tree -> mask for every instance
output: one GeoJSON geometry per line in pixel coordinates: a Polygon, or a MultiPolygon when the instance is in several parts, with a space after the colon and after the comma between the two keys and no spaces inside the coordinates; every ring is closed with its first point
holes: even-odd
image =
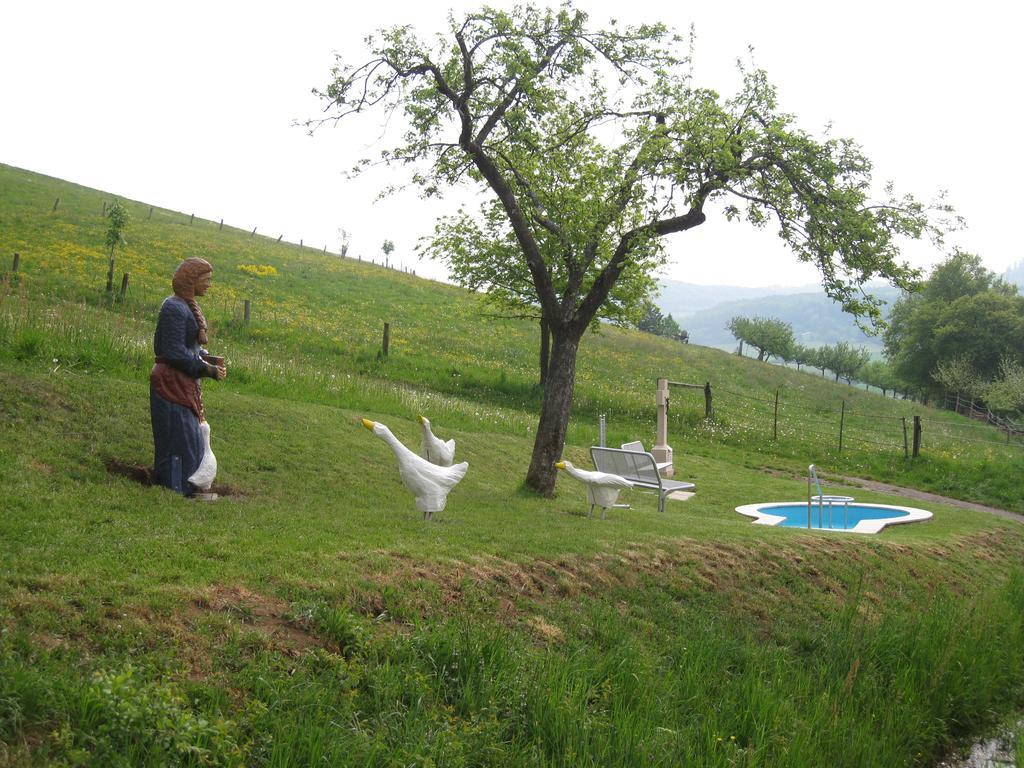
{"type": "Polygon", "coordinates": [[[115,201],[107,213],[108,223],[105,235],[105,244],[109,251],[109,259],[106,289],[108,293],[113,291],[113,280],[115,265],[115,250],[118,245],[127,244],[124,233],[128,225],[128,210],[119,203],[115,201]]]}
{"type": "Polygon", "coordinates": [[[898,386],[898,382],[891,367],[887,362],[880,360],[869,360],[858,373],[858,377],[864,382],[881,390],[884,397],[890,389],[895,394],[898,386]]]}
{"type": "Polygon", "coordinates": [[[642,331],[653,334],[660,335],[664,322],[664,318],[659,308],[652,302],[648,302],[644,310],[643,315],[637,324],[637,328],[642,331]]]}
{"type": "Polygon", "coordinates": [[[974,400],[983,396],[988,387],[988,383],[965,355],[958,355],[939,362],[931,377],[948,392],[955,394],[956,398],[956,412],[960,411],[961,398],[974,400]]]}
{"type": "Polygon", "coordinates": [[[792,329],[790,325],[774,318],[755,317],[751,319],[739,317],[733,317],[727,327],[736,338],[758,350],[758,361],[767,361],[773,356],[785,359],[791,354],[794,341],[792,329]]]}
{"type": "Polygon", "coordinates": [[[743,357],[743,346],[745,341],[752,333],[751,321],[747,318],[740,316],[734,316],[729,322],[726,327],[739,342],[736,354],[743,357]]]}
{"type": "Polygon", "coordinates": [[[798,372],[803,365],[812,365],[816,359],[817,349],[798,343],[794,343],[791,354],[791,359],[797,366],[798,372]]]}
{"type": "Polygon", "coordinates": [[[659,308],[651,301],[646,301],[644,313],[637,325],[638,330],[665,337],[688,342],[688,334],[680,329],[678,324],[671,315],[663,316],[659,308]]]}
{"type": "Polygon", "coordinates": [[[385,240],[382,245],[382,251],[384,255],[384,261],[386,265],[388,260],[391,253],[394,251],[395,247],[392,241],[388,240],[385,240]]]}
{"type": "Polygon", "coordinates": [[[986,393],[986,398],[988,406],[995,411],[1012,415],[1024,414],[1024,365],[1013,359],[1004,359],[1000,365],[999,377],[991,383],[986,393]]]}
{"type": "Polygon", "coordinates": [[[870,353],[865,349],[852,346],[844,341],[833,346],[829,345],[820,348],[820,357],[818,362],[824,374],[824,368],[831,370],[834,374],[836,383],[842,376],[849,384],[862,366],[866,364],[870,358],[870,353]]]}
{"type": "Polygon", "coordinates": [[[324,92],[330,114],[310,127],[376,108],[405,114],[407,133],[382,156],[385,162],[416,166],[410,177],[429,196],[463,183],[491,194],[481,206],[440,221],[428,253],[446,262],[456,282],[535,308],[551,338],[547,380],[526,485],[550,495],[571,410],[577,352],[584,334],[610,304],[637,306],[615,292],[625,286],[632,295],[664,260],[664,238],[702,225],[708,206],[731,199],[724,216],[764,227],[771,221],[798,259],[819,265],[826,291],[850,311],[878,319],[878,302],[859,289],[876,275],[907,286],[917,273],[899,262],[898,237],[941,233],[945,224],[932,221],[932,213],[950,210],[943,203],[932,209],[887,187],[882,201],[870,198],[870,163],[855,143],[844,139],[817,139],[795,126],[793,117],[779,110],[775,92],[763,71],[745,69],[740,93],[729,100],[691,83],[689,59],[676,53],[680,40],[662,25],[590,27],[587,15],[567,4],[557,11],[521,6],[509,11],[486,8],[449,21],[447,32],[429,45],[407,27],[394,27],[370,37],[370,60],[350,67],[340,59],[324,92]]]}
{"type": "Polygon", "coordinates": [[[904,295],[894,305],[884,338],[886,354],[898,377],[926,392],[935,393],[938,389],[933,374],[941,363],[963,357],[975,370],[981,379],[997,378],[1000,360],[1007,357],[1024,360],[1024,298],[1011,286],[983,267],[979,257],[960,251],[955,251],[936,267],[917,293],[904,295]]]}
{"type": "Polygon", "coordinates": [[[342,258],[346,257],[350,246],[351,238],[351,234],[345,228],[339,228],[338,230],[339,252],[342,258]]]}

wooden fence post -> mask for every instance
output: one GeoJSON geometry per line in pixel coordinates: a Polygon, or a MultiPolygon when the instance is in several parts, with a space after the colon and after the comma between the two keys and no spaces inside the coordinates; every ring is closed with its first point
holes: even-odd
{"type": "Polygon", "coordinates": [[[224,223],[223,217],[220,221],[219,226],[219,231],[223,229],[223,221],[224,223]]]}
{"type": "Polygon", "coordinates": [[[254,227],[253,231],[252,229],[251,237],[254,237],[256,233],[257,229],[257,227],[254,227]]]}
{"type": "Polygon", "coordinates": [[[844,424],[845,414],[845,398],[841,405],[841,415],[839,431],[839,452],[842,453],[843,439],[844,424]]]}
{"type": "Polygon", "coordinates": [[[191,226],[194,221],[194,213],[192,213],[190,217],[189,225],[191,226]]]}
{"type": "Polygon", "coordinates": [[[901,420],[902,421],[903,435],[904,450],[905,458],[909,458],[908,438],[907,425],[906,417],[902,417],[901,420]]]}
{"type": "Polygon", "coordinates": [[[123,276],[119,293],[119,301],[123,302],[125,298],[128,285],[129,281],[129,273],[125,272],[123,276]]]}
{"type": "Polygon", "coordinates": [[[16,252],[13,254],[12,273],[16,273],[18,272],[20,264],[20,253],[16,252]]]}
{"type": "Polygon", "coordinates": [[[105,199],[102,204],[101,216],[105,217],[106,216],[106,212],[107,206],[105,199]]]}
{"type": "Polygon", "coordinates": [[[389,346],[390,326],[389,322],[385,322],[383,332],[383,344],[382,353],[384,358],[388,357],[389,346]]]}
{"type": "Polygon", "coordinates": [[[704,385],[705,405],[705,418],[709,419],[713,418],[712,389],[709,381],[704,385]]]}
{"type": "Polygon", "coordinates": [[[250,317],[251,303],[249,299],[244,299],[244,324],[248,325],[250,321],[250,317]]]}
{"type": "Polygon", "coordinates": [[[60,203],[60,199],[58,196],[55,200],[52,210],[53,211],[57,211],[60,203]]]}
{"type": "Polygon", "coordinates": [[[277,242],[280,243],[283,237],[283,234],[278,237],[277,242]]]}
{"type": "Polygon", "coordinates": [[[773,430],[773,441],[777,441],[777,424],[778,410],[779,394],[779,390],[777,387],[775,395],[774,409],[773,430]]]}
{"type": "Polygon", "coordinates": [[[153,211],[153,207],[151,206],[149,209],[148,220],[151,220],[152,218],[153,211]]]}
{"type": "Polygon", "coordinates": [[[304,243],[303,239],[300,238],[300,248],[304,247],[304,243]]]}
{"type": "Polygon", "coordinates": [[[920,453],[922,428],[921,423],[921,419],[919,415],[915,415],[913,418],[913,445],[912,454],[913,458],[919,457],[920,453]]]}

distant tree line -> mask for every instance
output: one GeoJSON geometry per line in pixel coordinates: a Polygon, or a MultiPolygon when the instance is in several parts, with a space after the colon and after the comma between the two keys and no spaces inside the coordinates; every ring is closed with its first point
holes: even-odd
{"type": "Polygon", "coordinates": [[[804,365],[821,370],[822,375],[831,370],[837,382],[842,377],[849,385],[856,378],[883,390],[883,394],[897,388],[888,366],[880,362],[870,363],[870,352],[860,347],[855,347],[844,341],[836,344],[812,347],[796,343],[791,325],[776,318],[735,316],[731,319],[727,327],[740,343],[736,353],[742,355],[744,344],[756,350],[760,361],[770,361],[773,356],[783,362],[795,364],[799,371],[804,365]]]}
{"type": "Polygon", "coordinates": [[[884,337],[886,354],[898,379],[907,383],[926,398],[952,394],[957,398],[980,402],[997,413],[1016,415],[1024,414],[1024,297],[1019,294],[1017,287],[983,267],[978,256],[960,251],[955,251],[934,269],[916,292],[903,294],[893,307],[884,337]]]}
{"type": "Polygon", "coordinates": [[[882,391],[925,400],[953,395],[952,402],[982,404],[997,414],[1013,417],[1024,415],[1024,298],[1015,286],[983,267],[979,257],[957,250],[936,267],[916,291],[903,293],[893,306],[884,336],[886,361],[871,360],[869,351],[844,342],[817,347],[806,347],[795,342],[791,326],[773,317],[733,317],[727,326],[739,343],[738,354],[742,354],[744,344],[758,351],[758,360],[767,361],[774,357],[798,367],[809,366],[852,384],[855,379],[882,391]]]}

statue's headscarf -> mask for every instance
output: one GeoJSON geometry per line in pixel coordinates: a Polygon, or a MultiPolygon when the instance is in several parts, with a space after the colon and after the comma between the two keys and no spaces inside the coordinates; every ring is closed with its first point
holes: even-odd
{"type": "Polygon", "coordinates": [[[203,259],[196,257],[191,257],[182,262],[175,271],[172,280],[172,286],[175,294],[187,302],[199,327],[197,339],[200,344],[204,345],[208,343],[206,320],[195,298],[195,285],[200,278],[213,271],[212,265],[203,259]]]}

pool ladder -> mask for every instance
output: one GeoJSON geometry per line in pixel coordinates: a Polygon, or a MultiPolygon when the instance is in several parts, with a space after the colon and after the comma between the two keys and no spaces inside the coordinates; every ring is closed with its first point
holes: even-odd
{"type": "Polygon", "coordinates": [[[824,495],[816,471],[815,465],[811,464],[808,468],[807,489],[807,505],[808,509],[807,528],[812,529],[813,501],[817,501],[818,511],[818,528],[823,529],[823,511],[826,501],[828,505],[828,528],[832,530],[832,508],[834,502],[843,502],[843,529],[847,530],[848,508],[849,502],[854,501],[853,497],[836,495],[824,495]],[[817,495],[812,495],[812,479],[817,491],[817,495]]]}

